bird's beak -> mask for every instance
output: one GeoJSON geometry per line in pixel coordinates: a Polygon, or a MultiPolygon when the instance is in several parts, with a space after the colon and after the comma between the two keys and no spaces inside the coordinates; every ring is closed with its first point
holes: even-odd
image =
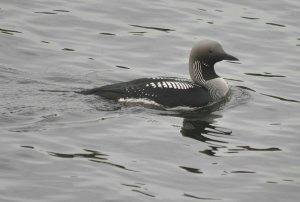
{"type": "Polygon", "coordinates": [[[222,55],[222,59],[224,60],[235,61],[239,61],[239,59],[229,54],[225,53],[222,55]]]}

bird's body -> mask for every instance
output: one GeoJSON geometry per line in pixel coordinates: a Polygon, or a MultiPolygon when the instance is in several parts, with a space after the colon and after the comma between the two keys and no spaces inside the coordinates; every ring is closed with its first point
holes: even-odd
{"type": "Polygon", "coordinates": [[[176,78],[172,77],[156,77],[154,78],[148,78],[138,79],[128,82],[114,84],[101,87],[89,90],[84,93],[87,94],[95,94],[109,99],[125,101],[133,98],[141,100],[144,99],[153,101],[161,105],[169,107],[184,106],[196,107],[201,106],[208,104],[211,100],[207,89],[189,80],[176,78]],[[196,99],[200,97],[202,99],[196,99]]]}
{"type": "Polygon", "coordinates": [[[176,107],[180,106],[197,107],[205,106],[210,103],[215,102],[225,97],[228,91],[228,86],[224,79],[220,77],[215,73],[214,66],[215,63],[224,59],[229,60],[236,60],[238,59],[226,53],[225,52],[219,43],[208,40],[201,41],[194,46],[190,55],[189,70],[192,80],[170,77],[165,77],[145,78],[133,80],[132,81],[108,85],[84,91],[81,93],[88,94],[95,94],[109,99],[127,101],[125,100],[142,99],[148,100],[166,107],[176,107]]]}

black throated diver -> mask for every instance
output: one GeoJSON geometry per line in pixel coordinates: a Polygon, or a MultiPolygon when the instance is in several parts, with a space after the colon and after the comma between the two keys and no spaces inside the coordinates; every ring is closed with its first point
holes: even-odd
{"type": "Polygon", "coordinates": [[[189,72],[192,80],[172,77],[164,77],[146,78],[138,79],[127,82],[119,83],[83,91],[82,94],[95,94],[109,99],[123,101],[135,99],[145,99],[167,107],[176,107],[180,106],[197,107],[201,107],[222,99],[227,95],[229,88],[225,80],[217,75],[214,68],[215,63],[224,60],[238,60],[237,58],[231,55],[227,54],[219,43],[211,40],[202,40],[195,44],[191,51],[189,59],[189,72]]]}

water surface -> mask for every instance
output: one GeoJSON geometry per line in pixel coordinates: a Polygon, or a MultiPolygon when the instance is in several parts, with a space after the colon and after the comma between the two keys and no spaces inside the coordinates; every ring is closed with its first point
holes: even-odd
{"type": "Polygon", "coordinates": [[[1,136],[0,175],[0,201],[133,201],[224,201],[228,202],[277,201],[298,201],[300,184],[299,129],[299,106],[300,98],[299,89],[300,3],[294,0],[262,2],[258,1],[241,2],[235,0],[225,1],[176,1],[160,0],[155,2],[130,0],[122,1],[40,1],[2,0],[0,4],[0,96],[0,132],[1,136]],[[175,111],[111,102],[95,96],[84,96],[73,91],[144,77],[169,76],[189,78],[187,65],[189,52],[195,41],[208,38],[219,41],[227,52],[239,57],[240,63],[221,62],[217,64],[216,71],[227,80],[231,87],[231,97],[221,108],[196,111],[175,111]]]}

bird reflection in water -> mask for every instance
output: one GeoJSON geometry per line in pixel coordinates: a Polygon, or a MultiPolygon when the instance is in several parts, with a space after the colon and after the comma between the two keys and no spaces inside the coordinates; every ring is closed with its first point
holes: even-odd
{"type": "Polygon", "coordinates": [[[193,119],[189,119],[185,118],[183,121],[183,125],[180,132],[181,132],[183,136],[195,139],[203,142],[214,143],[212,142],[219,143],[229,143],[227,142],[222,140],[218,140],[217,138],[225,135],[229,135],[233,132],[229,130],[224,128],[218,127],[213,125],[213,121],[211,122],[203,120],[193,119]]]}
{"type": "Polygon", "coordinates": [[[199,152],[212,156],[216,156],[216,152],[221,148],[227,148],[226,144],[229,144],[226,140],[227,137],[231,135],[232,131],[226,128],[216,126],[216,119],[220,118],[223,116],[216,114],[201,113],[201,115],[193,116],[186,116],[186,114],[183,120],[183,124],[180,132],[185,137],[191,138],[205,143],[209,145],[210,149],[207,149],[199,152]]]}
{"type": "Polygon", "coordinates": [[[218,156],[221,154],[231,154],[243,152],[254,152],[252,151],[260,152],[281,151],[281,149],[276,147],[272,147],[258,148],[246,145],[232,145],[229,139],[232,133],[232,130],[222,127],[216,126],[217,121],[215,121],[223,116],[217,114],[211,113],[213,114],[205,113],[200,113],[200,115],[185,115],[183,120],[183,124],[180,131],[183,136],[197,140],[206,143],[210,149],[206,149],[198,152],[211,156],[218,156]],[[229,141],[225,140],[228,139],[229,141]]]}

